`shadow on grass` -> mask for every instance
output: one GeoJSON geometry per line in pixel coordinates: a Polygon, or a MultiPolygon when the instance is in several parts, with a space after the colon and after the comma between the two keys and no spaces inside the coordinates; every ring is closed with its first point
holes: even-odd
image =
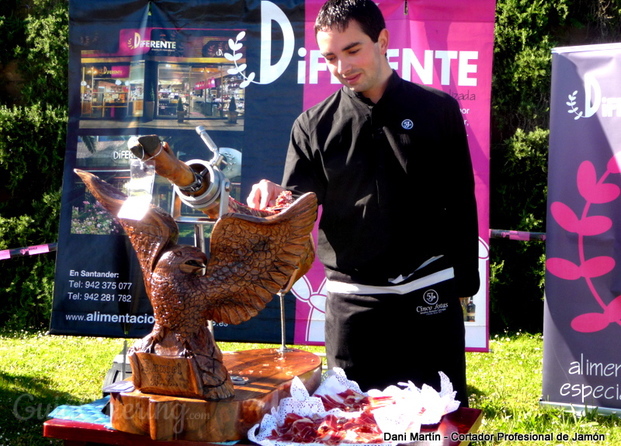
{"type": "Polygon", "coordinates": [[[22,446],[34,446],[56,444],[62,443],[42,438],[42,423],[47,420],[50,412],[60,405],[69,404],[84,404],[69,393],[54,391],[52,382],[46,378],[9,374],[5,372],[0,372],[0,445],[22,446]]]}

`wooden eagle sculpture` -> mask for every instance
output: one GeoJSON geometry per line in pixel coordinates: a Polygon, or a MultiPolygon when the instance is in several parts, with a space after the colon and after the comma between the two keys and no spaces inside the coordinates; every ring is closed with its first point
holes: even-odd
{"type": "MultiPolygon", "coordinates": [[[[238,211],[219,216],[213,227],[207,254],[195,246],[177,244],[178,228],[170,214],[153,205],[141,221],[116,217],[127,234],[136,253],[143,275],[146,291],[153,308],[155,322],[152,332],[133,346],[130,355],[142,352],[167,357],[192,358],[202,390],[203,399],[224,399],[233,396],[233,386],[229,375],[222,361],[222,355],[208,327],[208,321],[236,324],[249,320],[265,307],[275,294],[292,286],[292,279],[307,271],[314,256],[310,236],[317,213],[317,202],[314,194],[310,193],[300,197],[282,211],[258,214],[246,207],[248,215],[238,211]]],[[[91,173],[75,169],[77,173],[93,195],[112,215],[116,216],[127,197],[120,191],[91,173]]],[[[237,202],[234,209],[241,210],[244,206],[237,202]]]]}

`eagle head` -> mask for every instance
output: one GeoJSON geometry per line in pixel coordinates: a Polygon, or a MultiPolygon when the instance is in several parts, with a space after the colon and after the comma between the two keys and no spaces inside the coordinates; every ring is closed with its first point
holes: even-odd
{"type": "Polygon", "coordinates": [[[174,276],[180,273],[202,276],[205,275],[208,259],[207,255],[198,248],[193,246],[185,245],[178,245],[173,248],[163,253],[160,259],[157,263],[156,272],[160,274],[174,276]]]}

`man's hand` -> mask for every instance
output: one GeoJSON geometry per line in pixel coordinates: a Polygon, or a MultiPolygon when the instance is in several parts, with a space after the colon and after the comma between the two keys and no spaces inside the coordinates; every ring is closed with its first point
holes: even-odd
{"type": "Polygon", "coordinates": [[[275,202],[281,192],[285,191],[286,189],[279,185],[263,178],[260,182],[253,185],[250,193],[247,199],[247,205],[252,208],[259,209],[264,209],[271,206],[274,206],[275,202]]]}

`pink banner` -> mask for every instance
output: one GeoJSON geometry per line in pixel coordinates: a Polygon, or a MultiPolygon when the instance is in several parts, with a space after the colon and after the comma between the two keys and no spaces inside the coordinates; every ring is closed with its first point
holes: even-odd
{"type": "MultiPolygon", "coordinates": [[[[468,350],[484,351],[488,349],[488,305],[489,183],[490,107],[495,5],[495,0],[477,0],[469,2],[454,0],[439,2],[428,0],[412,2],[389,0],[378,4],[385,16],[390,36],[388,58],[391,66],[404,79],[443,90],[458,100],[467,130],[475,173],[479,218],[481,291],[472,299],[477,313],[466,322],[468,350]]],[[[323,289],[325,280],[322,266],[317,261],[312,270],[292,289],[297,298],[295,342],[302,344],[323,343],[323,321],[326,295],[323,289]]],[[[309,108],[340,87],[332,78],[315,42],[314,20],[323,1],[306,1],[305,79],[304,108],[309,108]]],[[[460,231],[457,222],[454,230],[460,231]]]]}

